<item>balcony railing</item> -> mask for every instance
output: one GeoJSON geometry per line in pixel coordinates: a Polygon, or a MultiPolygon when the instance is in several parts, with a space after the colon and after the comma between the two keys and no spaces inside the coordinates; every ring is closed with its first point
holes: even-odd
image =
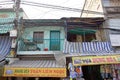
{"type": "Polygon", "coordinates": [[[64,39],[45,39],[39,40],[41,39],[37,40],[29,39],[23,39],[25,40],[20,40],[18,43],[18,51],[62,51],[63,49],[64,39]]]}

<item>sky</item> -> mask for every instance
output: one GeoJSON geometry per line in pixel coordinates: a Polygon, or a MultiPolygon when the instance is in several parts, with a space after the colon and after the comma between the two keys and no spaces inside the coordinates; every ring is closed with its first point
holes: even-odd
{"type": "MultiPolygon", "coordinates": [[[[21,4],[20,7],[23,8],[23,9],[27,15],[29,19],[59,19],[63,17],[80,17],[81,12],[70,11],[57,9],[48,8],[40,7],[36,6],[26,5],[21,4]]],[[[84,4],[84,0],[20,0],[22,1],[26,1],[40,3],[53,5],[66,7],[73,8],[82,9],[84,4]]],[[[11,5],[6,4],[2,6],[3,8],[3,6],[8,7],[13,6],[11,5]]],[[[0,3],[3,1],[13,1],[11,0],[0,0],[1,1],[0,3]]]]}

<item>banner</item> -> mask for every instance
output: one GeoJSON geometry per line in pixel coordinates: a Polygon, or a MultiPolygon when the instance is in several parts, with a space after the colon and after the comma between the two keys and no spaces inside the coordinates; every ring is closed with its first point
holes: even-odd
{"type": "Polygon", "coordinates": [[[5,67],[4,71],[4,75],[2,76],[9,77],[17,77],[15,76],[20,77],[66,77],[66,68],[11,68],[5,67]]]}
{"type": "Polygon", "coordinates": [[[106,64],[115,64],[120,63],[120,55],[113,55],[109,56],[88,56],[74,57],[72,59],[74,67],[75,66],[89,65],[93,65],[106,64]]]}

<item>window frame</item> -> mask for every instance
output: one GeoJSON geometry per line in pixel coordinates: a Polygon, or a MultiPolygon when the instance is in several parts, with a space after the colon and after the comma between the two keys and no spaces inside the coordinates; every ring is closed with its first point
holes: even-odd
{"type": "Polygon", "coordinates": [[[33,41],[37,43],[42,44],[44,43],[44,31],[36,31],[34,32],[33,33],[33,41]],[[40,38],[37,40],[35,39],[40,38]]]}

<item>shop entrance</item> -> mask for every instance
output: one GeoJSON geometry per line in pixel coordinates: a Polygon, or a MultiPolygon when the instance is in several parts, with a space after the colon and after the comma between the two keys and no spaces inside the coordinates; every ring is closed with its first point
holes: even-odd
{"type": "Polygon", "coordinates": [[[83,76],[85,80],[102,80],[102,78],[100,72],[100,65],[96,65],[92,66],[82,66],[83,76]]]}

